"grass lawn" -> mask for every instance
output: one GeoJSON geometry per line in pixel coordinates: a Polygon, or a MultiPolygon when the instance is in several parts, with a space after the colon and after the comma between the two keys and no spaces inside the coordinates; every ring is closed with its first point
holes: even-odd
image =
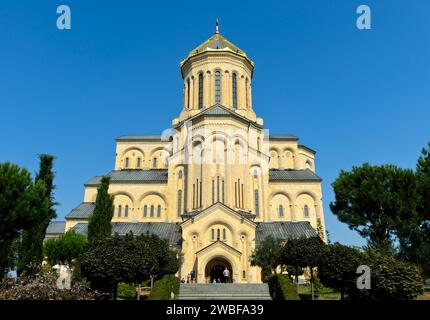
{"type": "MultiPolygon", "coordinates": [[[[315,294],[316,300],[340,300],[340,293],[330,288],[323,288],[318,291],[319,292],[315,291],[315,294]]],[[[299,294],[304,294],[311,295],[311,286],[309,285],[300,285],[299,294]]]]}
{"type": "Polygon", "coordinates": [[[417,297],[417,300],[426,300],[430,301],[430,291],[428,290],[424,292],[425,293],[417,297]]]}

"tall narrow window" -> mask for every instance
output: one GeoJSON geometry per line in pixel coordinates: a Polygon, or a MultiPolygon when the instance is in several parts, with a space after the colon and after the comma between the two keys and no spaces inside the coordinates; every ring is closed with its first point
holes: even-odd
{"type": "Polygon", "coordinates": [[[215,239],[215,231],[212,227],[211,232],[211,238],[213,242],[215,239]]]}
{"type": "Polygon", "coordinates": [[[154,205],[151,205],[150,210],[150,217],[154,217],[154,205]]]}
{"type": "Polygon", "coordinates": [[[128,217],[129,206],[127,204],[125,207],[124,217],[128,217]]]}
{"type": "Polygon", "coordinates": [[[140,168],[141,166],[141,158],[137,158],[136,163],[136,168],[140,168]]]}
{"type": "Polygon", "coordinates": [[[261,151],[261,141],[260,137],[257,137],[257,150],[260,151],[261,151]]]}
{"type": "Polygon", "coordinates": [[[221,103],[221,75],[220,71],[216,71],[215,74],[215,102],[217,103],[221,103]]]}
{"type": "Polygon", "coordinates": [[[153,160],[153,168],[157,168],[157,158],[154,157],[153,160]]]}
{"type": "Polygon", "coordinates": [[[182,179],[183,175],[182,171],[183,170],[179,171],[178,175],[178,179],[182,179]]]}
{"type": "Polygon", "coordinates": [[[220,229],[217,229],[217,240],[220,240],[220,229]]]}
{"type": "Polygon", "coordinates": [[[198,108],[201,109],[203,108],[203,73],[201,73],[199,74],[198,93],[198,108]]]}
{"type": "Polygon", "coordinates": [[[217,176],[217,201],[220,202],[220,178],[221,177],[217,176]]]}
{"type": "Polygon", "coordinates": [[[182,212],[182,190],[178,190],[178,213],[177,211],[178,217],[181,216],[182,212]]]}
{"type": "Polygon", "coordinates": [[[245,92],[246,104],[246,108],[250,107],[249,106],[248,93],[248,78],[246,78],[245,83],[245,92]]]}
{"type": "Polygon", "coordinates": [[[237,182],[235,182],[235,207],[238,207],[237,202],[237,182]]]}
{"type": "Polygon", "coordinates": [[[161,205],[158,205],[157,208],[157,217],[161,217],[161,205]]]}
{"type": "Polygon", "coordinates": [[[226,238],[226,230],[224,227],[223,232],[223,239],[225,242],[226,238]]]}
{"type": "Polygon", "coordinates": [[[282,204],[280,205],[279,206],[279,210],[278,208],[279,213],[279,217],[283,217],[284,215],[284,208],[282,204]]]}
{"type": "Polygon", "coordinates": [[[193,208],[196,208],[196,203],[195,190],[196,192],[195,188],[195,184],[193,184],[193,208]]]}
{"type": "Polygon", "coordinates": [[[199,209],[202,205],[202,183],[200,180],[200,196],[199,200],[200,198],[200,202],[199,209]]]}
{"type": "Polygon", "coordinates": [[[237,77],[236,73],[233,73],[232,82],[232,88],[233,104],[233,108],[237,108],[237,77]]]}
{"type": "Polygon", "coordinates": [[[147,205],[145,205],[143,209],[143,215],[146,219],[147,215],[147,205]]]}
{"type": "Polygon", "coordinates": [[[258,190],[255,190],[254,192],[254,196],[255,212],[256,216],[260,215],[259,214],[259,195],[258,190]]]}
{"type": "Polygon", "coordinates": [[[309,218],[309,209],[308,205],[305,205],[304,208],[304,216],[305,218],[309,218]]]}
{"type": "Polygon", "coordinates": [[[129,159],[127,156],[125,159],[125,168],[128,168],[129,166],[129,159]]]}
{"type": "Polygon", "coordinates": [[[187,79],[187,107],[190,108],[190,79],[187,79]]]}
{"type": "Polygon", "coordinates": [[[242,202],[242,206],[240,207],[244,208],[244,186],[242,183],[241,188],[242,197],[241,195],[242,202]]]}
{"type": "Polygon", "coordinates": [[[120,204],[118,207],[118,217],[121,217],[122,215],[122,207],[120,204]]]}
{"type": "Polygon", "coordinates": [[[215,189],[214,191],[215,187],[215,182],[216,181],[212,180],[212,204],[214,204],[215,200],[215,189]]]}

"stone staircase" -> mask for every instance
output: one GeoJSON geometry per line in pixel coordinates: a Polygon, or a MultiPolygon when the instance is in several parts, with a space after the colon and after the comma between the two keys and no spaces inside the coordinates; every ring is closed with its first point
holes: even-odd
{"type": "Polygon", "coordinates": [[[268,284],[247,284],[225,283],[218,283],[214,284],[180,284],[180,288],[178,298],[178,300],[271,300],[268,284]]]}

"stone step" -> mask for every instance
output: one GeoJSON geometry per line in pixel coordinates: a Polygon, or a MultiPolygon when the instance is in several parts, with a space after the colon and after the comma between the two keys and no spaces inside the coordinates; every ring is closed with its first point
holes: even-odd
{"type": "Polygon", "coordinates": [[[269,300],[271,299],[268,286],[267,284],[248,284],[223,283],[219,284],[181,284],[178,299],[181,300],[208,300],[212,299],[217,300],[223,299],[228,300],[269,300]]]}

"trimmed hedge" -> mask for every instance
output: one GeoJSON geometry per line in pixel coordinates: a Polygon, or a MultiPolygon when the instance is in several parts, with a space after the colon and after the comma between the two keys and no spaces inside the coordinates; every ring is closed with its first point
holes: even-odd
{"type": "Polygon", "coordinates": [[[273,300],[301,300],[297,293],[297,289],[292,280],[288,275],[282,274],[277,275],[272,275],[269,279],[268,283],[271,296],[273,300]]]}
{"type": "Polygon", "coordinates": [[[125,300],[136,299],[137,297],[136,287],[134,284],[120,283],[118,285],[117,293],[117,297],[121,299],[127,299],[125,300]]]}
{"type": "Polygon", "coordinates": [[[175,295],[174,299],[176,299],[179,293],[180,279],[175,276],[176,275],[170,274],[172,275],[166,275],[162,278],[154,283],[153,289],[150,294],[148,300],[170,300],[172,290],[175,295]]]}

